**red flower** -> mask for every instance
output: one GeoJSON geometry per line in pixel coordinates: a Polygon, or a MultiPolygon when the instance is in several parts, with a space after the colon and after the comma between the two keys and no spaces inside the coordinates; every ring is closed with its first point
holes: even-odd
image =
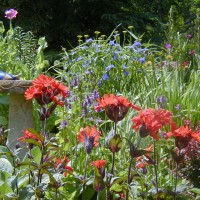
{"type": "Polygon", "coordinates": [[[191,129],[187,126],[181,126],[180,128],[176,129],[171,132],[169,132],[165,135],[167,135],[167,139],[171,137],[174,137],[176,142],[176,146],[181,149],[187,147],[189,142],[190,142],[191,139],[193,139],[198,142],[200,142],[200,134],[198,133],[196,133],[191,129]]]}
{"type": "Polygon", "coordinates": [[[78,138],[79,142],[84,143],[85,141],[85,136],[84,138],[85,133],[88,137],[94,137],[94,146],[98,146],[100,144],[97,142],[101,134],[101,132],[97,130],[96,126],[95,126],[92,128],[91,128],[88,126],[84,127],[86,128],[81,128],[78,134],[78,138]]]}
{"type": "Polygon", "coordinates": [[[97,142],[101,134],[101,132],[97,130],[98,129],[94,126],[95,127],[91,128],[88,126],[84,127],[86,128],[81,128],[79,132],[77,137],[78,137],[79,142],[84,143],[84,147],[86,152],[87,153],[89,154],[94,146],[98,146],[100,144],[97,142]]]}
{"type": "Polygon", "coordinates": [[[108,162],[105,160],[97,160],[95,162],[94,160],[91,164],[92,166],[96,166],[99,170],[100,169],[105,166],[105,164],[108,162]]]}
{"type": "Polygon", "coordinates": [[[158,140],[159,138],[158,132],[163,126],[168,125],[174,125],[171,118],[172,117],[172,113],[170,111],[160,108],[157,110],[152,108],[148,108],[150,109],[147,109],[139,111],[139,115],[132,118],[133,128],[136,131],[140,130],[140,135],[141,137],[145,137],[148,135],[152,136],[155,140],[158,140]]]}
{"type": "Polygon", "coordinates": [[[52,101],[58,105],[63,105],[63,98],[67,97],[69,95],[69,91],[68,87],[67,87],[61,83],[55,81],[52,77],[48,77],[42,74],[43,75],[38,76],[32,83],[34,85],[30,87],[26,90],[25,94],[25,98],[28,100],[35,98],[39,104],[42,105],[48,104],[52,102],[52,101]]]}
{"type": "Polygon", "coordinates": [[[56,169],[62,171],[63,172],[64,170],[64,175],[66,178],[67,174],[67,171],[73,172],[73,168],[69,166],[68,167],[68,162],[69,164],[70,160],[68,160],[66,156],[65,155],[63,159],[58,158],[55,160],[55,164],[54,165],[56,169]]]}
{"type": "Polygon", "coordinates": [[[117,122],[123,119],[126,115],[130,107],[138,111],[141,110],[140,107],[137,106],[131,103],[128,99],[121,96],[116,96],[113,94],[107,95],[109,94],[103,94],[105,95],[101,98],[98,98],[98,106],[95,106],[95,110],[99,112],[100,111],[104,109],[109,119],[115,122],[117,122]]]}
{"type": "Polygon", "coordinates": [[[24,135],[24,136],[17,139],[18,140],[22,141],[23,142],[27,142],[24,140],[29,139],[33,139],[37,141],[40,141],[40,139],[32,133],[30,131],[26,130],[24,131],[22,131],[24,135]]]}

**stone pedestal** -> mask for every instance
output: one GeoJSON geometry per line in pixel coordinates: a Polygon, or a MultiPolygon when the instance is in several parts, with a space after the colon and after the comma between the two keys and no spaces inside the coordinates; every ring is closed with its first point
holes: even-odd
{"type": "MultiPolygon", "coordinates": [[[[24,97],[24,93],[27,88],[31,86],[32,81],[18,80],[1,80],[0,83],[0,92],[5,92],[10,94],[9,111],[9,120],[8,127],[9,131],[8,133],[7,144],[10,149],[13,150],[15,149],[15,144],[19,143],[16,139],[23,136],[22,130],[24,130],[27,128],[33,128],[33,114],[32,101],[27,101],[24,97]]],[[[22,158],[26,151],[22,151],[18,156],[22,158]]],[[[21,142],[20,145],[22,145],[21,142]]]]}

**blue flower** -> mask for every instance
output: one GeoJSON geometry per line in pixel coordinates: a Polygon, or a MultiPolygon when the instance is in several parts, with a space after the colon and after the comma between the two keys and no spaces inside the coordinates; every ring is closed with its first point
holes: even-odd
{"type": "Polygon", "coordinates": [[[125,69],[128,67],[125,65],[123,65],[122,68],[125,69]]]}
{"type": "Polygon", "coordinates": [[[113,68],[114,68],[116,67],[112,64],[106,67],[106,71],[108,71],[113,68]]]}
{"type": "Polygon", "coordinates": [[[141,47],[141,43],[137,41],[136,42],[135,41],[133,45],[139,47],[141,47]]]}
{"type": "Polygon", "coordinates": [[[115,46],[115,41],[114,40],[110,40],[109,43],[109,45],[114,46],[115,46]]]}
{"type": "Polygon", "coordinates": [[[108,74],[104,74],[102,78],[103,81],[104,79],[104,81],[109,79],[109,78],[108,74]]]}

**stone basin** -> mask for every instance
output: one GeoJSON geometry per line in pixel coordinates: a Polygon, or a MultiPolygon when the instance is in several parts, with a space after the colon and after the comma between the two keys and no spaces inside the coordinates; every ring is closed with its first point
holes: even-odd
{"type": "MultiPolygon", "coordinates": [[[[25,90],[32,85],[32,81],[30,80],[0,80],[0,92],[3,93],[9,93],[10,97],[9,98],[9,114],[8,119],[9,117],[8,126],[8,130],[9,128],[7,142],[8,147],[12,150],[15,150],[16,143],[20,143],[20,147],[25,145],[16,140],[18,139],[18,138],[23,136],[23,135],[22,131],[26,129],[27,128],[33,128],[33,110],[32,101],[27,101],[24,96],[25,90]]],[[[21,153],[20,151],[19,157],[23,158],[27,149],[24,149],[21,153]]]]}

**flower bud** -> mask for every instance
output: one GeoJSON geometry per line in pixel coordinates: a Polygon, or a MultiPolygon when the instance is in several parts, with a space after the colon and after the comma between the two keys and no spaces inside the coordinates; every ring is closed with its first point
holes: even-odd
{"type": "Polygon", "coordinates": [[[111,152],[113,153],[117,152],[121,149],[122,145],[122,140],[119,134],[117,134],[115,135],[107,141],[107,145],[111,152]]]}

